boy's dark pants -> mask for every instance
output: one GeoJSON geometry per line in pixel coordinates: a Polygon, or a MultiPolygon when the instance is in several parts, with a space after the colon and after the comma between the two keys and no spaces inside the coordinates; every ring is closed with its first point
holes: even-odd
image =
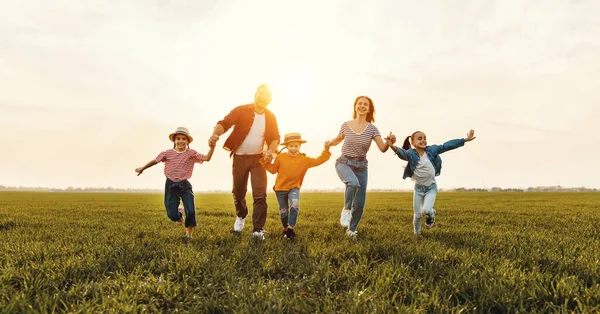
{"type": "Polygon", "coordinates": [[[191,184],[187,179],[179,182],[175,182],[167,178],[165,185],[165,196],[164,201],[168,217],[173,221],[179,221],[181,215],[178,210],[180,199],[183,203],[186,217],[185,218],[185,227],[195,227],[197,224],[193,190],[191,184]]]}

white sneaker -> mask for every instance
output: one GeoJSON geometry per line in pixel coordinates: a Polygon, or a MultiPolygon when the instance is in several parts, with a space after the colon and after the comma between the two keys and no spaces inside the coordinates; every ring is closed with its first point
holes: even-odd
{"type": "Polygon", "coordinates": [[[359,232],[355,231],[351,231],[349,228],[346,232],[346,236],[347,235],[352,239],[356,239],[357,237],[357,233],[359,232]]]}
{"type": "Polygon", "coordinates": [[[352,217],[352,213],[351,210],[343,208],[341,214],[340,221],[340,225],[343,227],[348,227],[350,223],[352,217]]]}
{"type": "Polygon", "coordinates": [[[237,232],[241,232],[243,230],[245,222],[245,219],[240,217],[237,217],[235,222],[234,225],[234,231],[237,232]]]}
{"type": "Polygon", "coordinates": [[[252,233],[252,237],[255,239],[261,240],[265,240],[264,234],[264,230],[259,230],[261,231],[255,231],[252,233]]]}

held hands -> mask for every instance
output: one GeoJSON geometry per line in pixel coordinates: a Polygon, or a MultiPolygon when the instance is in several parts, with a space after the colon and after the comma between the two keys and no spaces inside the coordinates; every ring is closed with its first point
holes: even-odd
{"type": "Polygon", "coordinates": [[[219,140],[219,136],[213,135],[209,137],[208,143],[209,147],[212,147],[216,146],[217,141],[219,140]]]}
{"type": "Polygon", "coordinates": [[[387,143],[389,139],[393,145],[396,141],[396,136],[390,132],[390,133],[387,137],[383,138],[386,140],[386,144],[387,143]]]}
{"type": "Polygon", "coordinates": [[[464,138],[465,142],[467,142],[471,141],[477,137],[474,136],[474,132],[476,132],[472,129],[469,129],[471,130],[467,133],[467,137],[464,138]]]}
{"type": "Polygon", "coordinates": [[[391,147],[396,141],[396,136],[390,132],[390,134],[384,139],[387,145],[391,147]]]}
{"type": "Polygon", "coordinates": [[[388,137],[386,137],[385,140],[386,144],[390,147],[392,147],[394,145],[394,141],[393,141],[388,137]]]}
{"type": "Polygon", "coordinates": [[[263,151],[263,158],[267,163],[271,163],[271,162],[273,158],[273,153],[270,149],[266,149],[268,150],[263,151]]]}
{"type": "Polygon", "coordinates": [[[331,141],[326,141],[324,144],[324,149],[325,151],[329,151],[329,150],[331,146],[331,141]]]}

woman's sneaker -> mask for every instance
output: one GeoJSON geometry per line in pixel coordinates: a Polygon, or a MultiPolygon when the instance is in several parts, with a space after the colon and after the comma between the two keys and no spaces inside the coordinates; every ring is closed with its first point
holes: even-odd
{"type": "Polygon", "coordinates": [[[340,225],[343,227],[348,227],[350,223],[352,217],[352,213],[351,210],[343,208],[341,214],[340,221],[340,225]]]}
{"type": "Polygon", "coordinates": [[[349,228],[346,232],[346,235],[350,237],[352,239],[356,239],[357,237],[357,233],[359,232],[355,231],[351,231],[349,228]]]}

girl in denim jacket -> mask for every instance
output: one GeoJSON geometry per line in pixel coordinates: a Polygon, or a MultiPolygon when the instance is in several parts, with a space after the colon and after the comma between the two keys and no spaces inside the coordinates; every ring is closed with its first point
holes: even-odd
{"type": "Polygon", "coordinates": [[[437,186],[435,177],[440,174],[442,166],[442,161],[439,155],[447,151],[463,146],[465,143],[475,139],[474,130],[471,129],[465,138],[450,140],[441,145],[434,145],[428,146],[425,133],[418,131],[407,137],[404,142],[402,148],[395,146],[390,139],[386,139],[386,142],[400,159],[408,161],[404,171],[403,178],[411,177],[415,183],[413,203],[414,213],[413,221],[415,234],[420,234],[421,216],[424,212],[426,217],[425,226],[428,230],[434,225],[436,212],[433,207],[437,193],[437,186]],[[410,148],[412,143],[413,148],[410,148]]]}

